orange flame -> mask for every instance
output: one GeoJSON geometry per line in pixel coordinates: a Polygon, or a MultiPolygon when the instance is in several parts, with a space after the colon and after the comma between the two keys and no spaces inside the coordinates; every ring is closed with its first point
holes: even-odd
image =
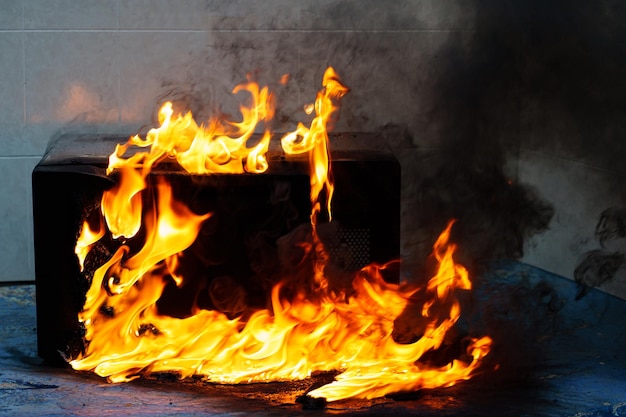
{"type": "MultiPolygon", "coordinates": [[[[106,228],[113,238],[132,238],[142,229],[143,247],[134,253],[124,240],[113,256],[95,271],[79,319],[85,328],[86,351],[69,363],[76,370],[91,370],[113,382],[129,381],[149,372],[176,372],[182,377],[198,375],[209,381],[224,383],[243,383],[307,378],[315,371],[341,370],[335,381],[308,394],[333,401],[345,398],[373,398],[393,392],[448,386],[469,378],[489,351],[491,340],[487,337],[471,341],[467,361],[453,360],[444,367],[431,367],[419,361],[425,353],[440,348],[446,333],[460,317],[460,305],[454,297],[455,290],[469,290],[471,286],[466,269],[453,261],[455,246],[448,241],[453,221],[435,242],[433,254],[439,263],[438,271],[425,288],[410,288],[385,282],[380,271],[385,267],[373,265],[364,268],[353,278],[351,294],[331,292],[328,288],[325,273],[327,254],[315,230],[322,192],[330,219],[333,188],[328,147],[328,127],[337,111],[339,99],[349,91],[330,67],[324,74],[323,87],[315,102],[315,116],[309,128],[300,123],[295,131],[282,137],[282,146],[287,154],[308,152],[311,168],[312,244],[307,242],[314,260],[314,294],[283,290],[287,281],[278,282],[271,291],[270,307],[252,312],[248,317],[229,318],[221,312],[195,307],[189,317],[179,318],[161,314],[156,305],[169,281],[181,287],[185,278],[176,270],[183,253],[195,240],[203,223],[211,217],[210,213],[198,215],[173,198],[171,187],[159,176],[154,186],[148,179],[151,167],[166,158],[174,159],[186,170],[195,174],[261,172],[268,168],[265,156],[271,136],[268,130],[254,147],[246,146],[258,123],[268,123],[273,113],[271,93],[251,82],[237,87],[233,92],[248,91],[253,96],[251,107],[242,107],[243,122],[237,123],[211,120],[208,128],[198,127],[189,114],[174,118],[169,102],[161,110],[159,127],[150,131],[145,140],[135,135],[111,155],[108,173],[119,172],[118,184],[103,194],[101,207],[106,228]],[[412,344],[400,344],[393,339],[394,322],[417,292],[425,299],[421,318],[427,321],[423,336],[412,344]],[[131,147],[151,147],[147,151],[124,156],[131,147]]],[[[90,247],[106,233],[104,225],[95,233],[85,222],[75,250],[82,266],[90,247]]]]}
{"type": "Polygon", "coordinates": [[[460,381],[468,379],[480,364],[483,357],[490,351],[491,338],[473,339],[468,349],[468,353],[473,359],[469,364],[455,359],[446,366],[434,368],[419,364],[419,360],[426,352],[438,349],[441,345],[448,330],[456,323],[460,316],[460,306],[453,294],[454,289],[471,289],[471,284],[467,278],[467,270],[460,265],[454,263],[453,258],[455,245],[448,243],[451,228],[454,222],[450,221],[435,243],[433,253],[439,262],[438,270],[435,276],[429,280],[426,290],[427,300],[425,304],[432,305],[436,303],[440,305],[439,315],[448,315],[441,320],[434,318],[428,323],[422,337],[412,344],[398,344],[392,339],[393,322],[407,305],[405,301],[418,290],[403,290],[385,283],[381,280],[375,281],[379,285],[369,298],[363,299],[371,306],[375,306],[379,315],[373,323],[378,323],[388,316],[391,321],[391,327],[377,340],[372,341],[371,351],[367,351],[363,357],[355,357],[347,365],[344,372],[337,376],[336,381],[308,393],[312,397],[323,397],[330,401],[346,398],[359,398],[370,399],[396,392],[414,391],[420,389],[452,386],[460,381]],[[399,307],[394,311],[389,311],[388,305],[399,307]],[[386,291],[389,298],[381,297],[386,291]],[[442,311],[446,305],[448,310],[442,311]]]}
{"type": "Polygon", "coordinates": [[[309,129],[300,122],[295,131],[287,134],[281,139],[282,146],[286,153],[291,155],[305,153],[309,153],[309,161],[312,168],[311,177],[311,200],[314,205],[313,216],[319,212],[318,202],[320,193],[325,189],[327,194],[327,208],[330,219],[332,218],[330,205],[334,188],[330,176],[330,170],[328,144],[328,132],[327,125],[337,110],[336,101],[348,93],[349,89],[342,84],[333,68],[329,67],[324,73],[322,90],[318,92],[314,107],[316,115],[309,129]]]}
{"type": "Polygon", "coordinates": [[[145,175],[129,167],[125,166],[120,168],[120,181],[112,188],[104,192],[101,203],[101,209],[109,230],[114,238],[124,237],[129,238],[134,236],[140,230],[142,215],[142,198],[141,191],[146,188],[145,179],[145,175]]]}
{"type": "Polygon", "coordinates": [[[268,168],[265,154],[269,145],[270,133],[266,126],[262,140],[251,148],[246,147],[258,125],[269,123],[274,114],[274,98],[267,87],[261,88],[254,82],[248,82],[234,87],[233,94],[244,91],[251,94],[251,106],[241,106],[242,121],[238,122],[221,120],[217,118],[211,119],[206,127],[197,125],[189,111],[183,116],[174,117],[173,105],[168,101],[163,105],[159,113],[160,127],[150,130],[144,140],[137,135],[130,138],[126,144],[117,146],[115,151],[110,157],[107,175],[121,167],[141,168],[144,177],[156,163],[166,158],[175,159],[187,172],[195,174],[263,172],[268,168]],[[142,148],[150,147],[149,152],[138,152],[127,158],[123,156],[133,146],[142,148]]]}
{"type": "Polygon", "coordinates": [[[75,247],[75,253],[77,256],[79,262],[81,273],[84,269],[84,262],[86,257],[90,251],[93,244],[99,241],[105,234],[105,230],[101,224],[97,231],[92,230],[88,222],[84,220],[84,222],[75,247]]]}

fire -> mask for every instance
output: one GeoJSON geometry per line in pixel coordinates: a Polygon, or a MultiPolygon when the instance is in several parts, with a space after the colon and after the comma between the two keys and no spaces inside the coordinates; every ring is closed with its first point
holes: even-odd
{"type": "MultiPolygon", "coordinates": [[[[454,263],[453,258],[455,246],[448,241],[453,222],[451,221],[435,243],[433,252],[439,263],[438,271],[429,281],[425,291],[427,300],[421,316],[430,317],[430,309],[435,304],[439,305],[438,316],[428,323],[422,337],[412,344],[398,344],[392,339],[393,322],[405,308],[407,300],[419,290],[404,289],[385,283],[376,272],[376,268],[372,266],[363,270],[361,278],[357,278],[353,284],[357,290],[356,302],[369,308],[367,317],[374,320],[362,322],[367,327],[387,322],[383,332],[369,339],[364,354],[353,357],[335,381],[310,392],[312,397],[323,397],[330,401],[353,397],[371,399],[391,393],[450,386],[469,378],[480,364],[482,358],[490,351],[491,339],[487,337],[472,340],[466,353],[474,359],[468,363],[456,359],[444,367],[432,367],[418,363],[420,359],[427,351],[438,349],[443,342],[447,332],[460,318],[459,302],[451,295],[455,289],[471,289],[471,284],[468,280],[466,269],[454,263]],[[365,286],[366,294],[356,288],[361,285],[365,286]]],[[[360,315],[361,311],[350,309],[350,313],[360,315]]],[[[362,341],[360,337],[351,343],[358,343],[362,341]]]]}
{"type": "MultiPolygon", "coordinates": [[[[342,85],[337,75],[332,68],[328,68],[323,77],[323,89],[318,93],[314,107],[316,114],[309,129],[300,122],[295,131],[283,136],[281,143],[286,153],[290,155],[304,153],[308,153],[311,170],[311,201],[314,206],[312,218],[319,212],[319,195],[325,188],[327,195],[327,212],[332,218],[330,205],[334,189],[330,174],[328,146],[328,134],[327,125],[337,108],[334,102],[345,95],[349,90],[342,85]]],[[[313,112],[309,108],[306,112],[313,112]]],[[[315,224],[314,219],[311,224],[315,224]]]]}
{"type": "Polygon", "coordinates": [[[242,120],[238,122],[212,118],[206,126],[202,125],[198,126],[189,112],[182,116],[174,117],[174,111],[171,102],[166,102],[160,110],[159,117],[160,127],[150,130],[144,140],[137,135],[130,138],[126,144],[118,145],[115,151],[110,157],[107,175],[119,168],[128,167],[138,169],[144,177],[149,173],[153,165],[167,158],[176,160],[178,164],[188,172],[193,174],[238,173],[248,172],[255,173],[264,172],[268,166],[265,157],[269,144],[270,134],[268,124],[274,116],[274,98],[267,87],[261,88],[255,82],[249,81],[234,88],[233,93],[248,92],[251,97],[251,105],[240,107],[242,120]],[[259,125],[265,125],[265,133],[259,143],[249,148],[247,143],[259,125]],[[148,152],[138,152],[127,158],[123,157],[131,147],[150,148],[148,152]]]}
{"type": "Polygon", "coordinates": [[[102,194],[100,227],[95,231],[85,222],[75,247],[81,268],[92,247],[107,234],[120,243],[116,252],[94,272],[79,321],[85,326],[85,351],[69,363],[76,370],[91,370],[113,382],[129,381],[152,372],[177,372],[181,377],[202,376],[207,382],[240,383],[302,379],[320,371],[340,371],[335,381],[308,393],[332,401],[348,398],[373,398],[394,392],[449,386],[471,377],[492,345],[488,337],[471,340],[465,360],[455,359],[445,366],[434,367],[421,360],[424,354],[440,347],[447,332],[460,318],[460,306],[453,293],[472,288],[466,269],[454,262],[455,246],[449,242],[452,221],[435,243],[433,253],[440,267],[425,287],[411,287],[388,283],[381,277],[384,266],[369,265],[354,276],[351,292],[330,290],[324,271],[328,258],[316,228],[323,199],[329,220],[334,189],[328,147],[328,131],[342,96],[349,92],[331,67],[324,74],[323,85],[310,112],[316,112],[309,128],[300,123],[295,131],[282,136],[281,142],[286,155],[308,153],[310,166],[311,202],[311,238],[301,246],[314,259],[312,291],[286,291],[287,280],[280,280],[272,289],[268,308],[231,318],[221,312],[194,307],[188,317],[172,317],[160,313],[157,304],[169,282],[182,287],[185,279],[178,266],[206,222],[211,221],[211,213],[195,213],[173,195],[172,188],[160,175],[149,175],[153,166],[165,160],[175,161],[188,172],[199,175],[257,173],[269,168],[265,156],[272,136],[267,127],[275,109],[270,91],[250,81],[235,88],[233,92],[247,91],[252,96],[248,106],[241,106],[242,122],[211,119],[206,126],[197,126],[190,113],[175,117],[170,102],[160,109],[160,127],[150,130],[145,139],[135,136],[116,148],[109,161],[108,174],[118,175],[116,185],[102,194]],[[419,320],[426,323],[422,337],[413,343],[401,344],[393,339],[394,322],[414,298],[425,300],[419,320]],[[266,128],[259,142],[248,145],[259,124],[266,128]],[[140,249],[133,247],[139,238],[140,249]]]}
{"type": "Polygon", "coordinates": [[[78,238],[77,243],[75,249],[75,253],[78,259],[81,271],[85,270],[84,269],[84,262],[86,257],[90,251],[93,244],[100,240],[105,235],[105,231],[101,224],[97,231],[92,230],[88,222],[85,221],[81,229],[81,232],[78,238]]]}

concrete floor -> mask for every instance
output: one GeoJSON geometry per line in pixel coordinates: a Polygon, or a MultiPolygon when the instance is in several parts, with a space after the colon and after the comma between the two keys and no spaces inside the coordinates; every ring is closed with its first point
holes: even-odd
{"type": "Polygon", "coordinates": [[[626,416],[626,301],[593,290],[579,301],[574,301],[577,287],[572,282],[522,264],[495,264],[493,270],[481,276],[466,320],[459,325],[491,333],[498,344],[493,353],[501,366],[499,371],[483,375],[455,387],[370,401],[345,401],[329,404],[325,409],[305,410],[295,401],[314,381],[233,386],[208,385],[203,383],[156,380],[137,381],[127,384],[113,385],[96,376],[47,366],[37,357],[34,285],[0,286],[0,415],[15,416],[201,416],[357,415],[484,416],[572,416],[581,417],[626,416]]]}

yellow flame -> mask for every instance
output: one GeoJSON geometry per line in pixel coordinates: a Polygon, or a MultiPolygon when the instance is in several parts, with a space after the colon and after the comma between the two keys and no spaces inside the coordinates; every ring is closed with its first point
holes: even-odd
{"type": "MultiPolygon", "coordinates": [[[[202,225],[211,214],[198,215],[173,198],[171,186],[158,176],[155,186],[146,178],[154,165],[167,158],[174,160],[187,171],[198,174],[221,173],[263,172],[268,168],[265,156],[272,136],[267,129],[255,146],[247,145],[259,123],[268,123],[273,114],[273,100],[268,90],[250,82],[237,86],[233,92],[246,91],[253,97],[249,107],[241,107],[242,121],[234,123],[212,118],[206,127],[196,125],[190,114],[175,116],[170,102],[165,104],[159,114],[160,127],[149,131],[145,139],[133,135],[126,144],[117,146],[109,161],[108,173],[116,172],[119,176],[117,184],[102,195],[103,222],[113,238],[137,239],[138,231],[142,229],[143,246],[134,252],[124,240],[110,259],[95,270],[79,319],[85,328],[86,351],[69,363],[76,370],[91,370],[113,382],[128,381],[152,372],[176,372],[182,377],[198,375],[210,382],[233,383],[303,379],[318,371],[339,370],[336,381],[312,391],[309,395],[334,401],[344,398],[372,398],[393,392],[452,385],[470,377],[490,348],[491,339],[474,339],[468,348],[468,361],[454,360],[444,367],[433,367],[419,361],[424,354],[440,347],[448,330],[456,323],[461,313],[454,291],[471,289],[466,269],[454,262],[455,245],[449,242],[452,221],[434,244],[433,254],[439,265],[437,272],[424,288],[411,288],[385,282],[380,271],[385,267],[370,265],[356,274],[349,294],[329,291],[325,274],[328,256],[316,230],[322,196],[330,219],[333,189],[328,146],[328,130],[337,111],[339,99],[349,91],[330,67],[324,74],[323,86],[314,103],[315,116],[309,128],[300,123],[295,131],[283,136],[281,142],[287,155],[308,152],[312,203],[310,240],[300,245],[314,260],[313,291],[286,289],[287,281],[281,281],[272,288],[269,307],[233,319],[220,312],[193,307],[191,316],[180,318],[162,314],[157,305],[166,286],[172,281],[180,288],[186,280],[177,269],[183,253],[196,239],[202,225]],[[397,343],[393,338],[394,323],[417,293],[424,301],[421,320],[426,320],[422,337],[410,344],[397,343]],[[125,156],[131,148],[148,148],[125,156]]],[[[85,224],[77,243],[76,252],[82,266],[90,247],[105,234],[105,226],[96,234],[85,224]]]]}
{"type": "MultiPolygon", "coordinates": [[[[109,280],[109,290],[116,295],[108,297],[100,290],[94,298],[90,291],[81,319],[86,325],[89,342],[84,358],[72,361],[73,369],[90,369],[116,383],[136,378],[140,372],[176,371],[183,377],[201,375],[208,381],[231,383],[302,379],[316,371],[343,370],[335,382],[312,391],[309,395],[333,401],[344,398],[373,398],[394,392],[452,385],[469,377],[489,350],[490,338],[475,339],[467,351],[474,359],[468,364],[456,359],[444,367],[432,368],[416,363],[423,354],[440,346],[447,330],[458,320],[460,310],[452,308],[443,320],[434,319],[419,340],[411,344],[401,344],[394,341],[392,335],[394,321],[406,307],[408,300],[416,291],[384,282],[377,266],[366,267],[353,281],[354,296],[346,297],[326,297],[316,301],[301,297],[289,301],[280,297],[281,285],[275,286],[272,292],[272,309],[256,311],[244,324],[240,319],[230,320],[219,312],[202,310],[190,317],[181,319],[159,315],[155,306],[164,288],[166,271],[156,267],[142,272],[143,256],[137,255],[127,263],[133,267],[122,266],[124,250],[95,273],[95,288],[101,288],[109,280]],[[98,314],[105,304],[115,315],[109,318],[98,314]],[[110,282],[114,275],[116,283],[110,282]]],[[[144,257],[151,258],[150,265],[171,255],[184,245],[168,250],[152,249],[144,257]]],[[[156,228],[155,236],[167,237],[174,224],[164,220],[164,225],[156,228]]],[[[453,285],[460,283],[457,276],[444,279],[438,273],[430,282],[443,281],[453,285]]],[[[436,288],[427,291],[431,297],[437,298],[436,288]]],[[[204,216],[195,216],[196,226],[204,220],[204,216]]],[[[161,208],[178,204],[162,202],[161,208]]]]}
{"type": "MultiPolygon", "coordinates": [[[[338,76],[332,67],[328,67],[323,76],[323,88],[317,95],[314,107],[316,115],[309,129],[300,122],[296,130],[283,136],[281,140],[282,147],[286,153],[292,155],[304,153],[308,153],[311,170],[311,201],[318,205],[320,192],[326,188],[327,210],[330,218],[332,219],[330,206],[334,187],[330,178],[330,171],[328,141],[328,130],[327,125],[339,107],[335,103],[350,91],[342,84],[338,76]]],[[[314,209],[312,216],[316,215],[319,209],[314,209]]]]}
{"type": "Polygon", "coordinates": [[[124,237],[129,238],[134,236],[139,231],[141,224],[142,212],[143,204],[141,191],[146,189],[145,176],[134,169],[125,166],[119,168],[120,172],[120,180],[115,186],[103,193],[101,204],[101,209],[109,230],[114,238],[124,237]]]}
{"type": "MultiPolygon", "coordinates": [[[[455,359],[446,366],[434,368],[419,364],[419,359],[428,351],[438,349],[441,345],[448,330],[456,323],[460,316],[460,306],[453,294],[456,289],[469,290],[471,286],[466,269],[460,265],[454,263],[453,256],[456,245],[448,243],[453,221],[451,221],[434,244],[433,254],[440,264],[436,275],[430,279],[426,288],[427,299],[424,306],[440,303],[440,315],[444,315],[444,319],[433,318],[428,324],[422,337],[412,344],[398,344],[390,337],[390,333],[381,339],[382,344],[363,362],[353,360],[348,363],[345,371],[336,377],[336,381],[309,392],[310,397],[323,397],[330,401],[348,398],[357,398],[370,399],[396,392],[414,391],[419,389],[451,386],[460,381],[468,379],[480,364],[483,357],[489,352],[492,341],[489,337],[474,339],[468,348],[468,354],[474,359],[468,363],[455,359]]],[[[386,312],[395,320],[400,312],[386,312]]],[[[405,298],[410,297],[415,291],[403,292],[405,298]]],[[[394,304],[387,301],[383,305],[394,304]]]]}
{"type": "Polygon", "coordinates": [[[175,159],[187,172],[195,174],[262,172],[267,169],[265,154],[269,143],[270,133],[266,126],[262,141],[250,148],[247,146],[257,127],[270,121],[274,114],[274,98],[267,87],[261,88],[254,82],[249,81],[234,88],[233,93],[248,92],[251,98],[250,106],[240,106],[242,120],[238,122],[223,120],[216,118],[211,119],[206,126],[198,126],[189,112],[182,116],[175,116],[172,103],[166,101],[159,113],[160,126],[149,131],[144,140],[138,135],[132,136],[126,144],[118,145],[109,160],[107,174],[124,167],[141,168],[144,177],[154,164],[166,158],[175,159]],[[125,158],[126,152],[133,147],[144,148],[150,147],[149,151],[137,152],[125,158]]]}
{"type": "Polygon", "coordinates": [[[92,230],[88,222],[84,220],[75,248],[75,253],[77,256],[79,262],[81,273],[84,269],[84,262],[86,257],[90,251],[93,244],[100,240],[105,234],[105,230],[102,223],[97,231],[92,230]]]}

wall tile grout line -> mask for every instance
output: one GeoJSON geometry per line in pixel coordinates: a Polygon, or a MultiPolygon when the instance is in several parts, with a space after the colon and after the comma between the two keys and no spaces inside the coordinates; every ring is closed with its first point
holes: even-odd
{"type": "MultiPolygon", "coordinates": [[[[466,28],[468,29],[448,29],[444,28],[436,29],[165,29],[161,28],[153,29],[121,29],[116,28],[110,29],[60,29],[0,29],[0,33],[10,33],[14,32],[31,33],[154,33],[152,32],[161,33],[370,33],[374,34],[387,33],[475,33],[480,32],[480,29],[466,28]]],[[[513,30],[507,33],[514,33],[513,30]]]]}
{"type": "Polygon", "coordinates": [[[626,171],[621,171],[613,170],[604,168],[598,165],[594,165],[591,163],[562,156],[557,155],[553,152],[549,152],[537,150],[525,147],[522,145],[520,145],[520,154],[524,153],[550,159],[554,159],[560,161],[573,164],[589,169],[609,174],[621,176],[626,176],[626,171]]]}
{"type": "Polygon", "coordinates": [[[32,155],[0,155],[0,161],[6,160],[10,160],[23,159],[23,160],[30,159],[41,159],[42,155],[38,154],[34,154],[32,155]]]}

